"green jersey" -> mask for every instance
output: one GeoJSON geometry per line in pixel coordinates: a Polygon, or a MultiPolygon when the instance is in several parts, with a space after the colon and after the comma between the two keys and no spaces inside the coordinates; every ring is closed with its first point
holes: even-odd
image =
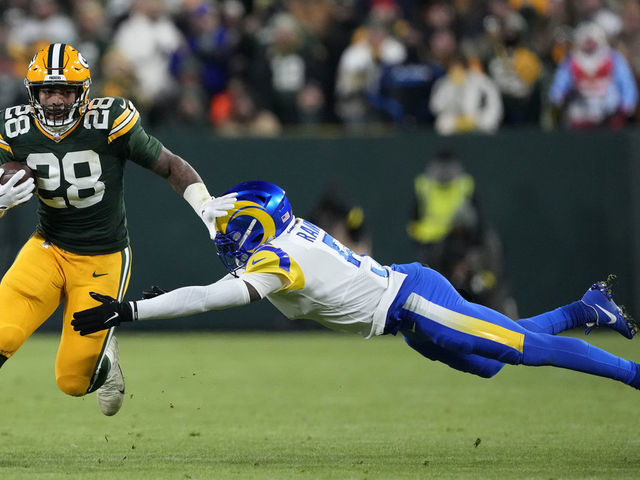
{"type": "Polygon", "coordinates": [[[112,253],[123,249],[129,244],[123,192],[123,176],[126,160],[131,160],[146,168],[152,168],[163,148],[159,141],[145,132],[141,125],[138,112],[130,101],[116,96],[92,99],[87,111],[70,130],[61,135],[52,134],[43,128],[31,113],[31,107],[27,105],[14,106],[0,111],[0,164],[15,160],[26,164],[34,171],[39,199],[39,223],[37,229],[48,241],[70,252],[90,255],[112,253]]]}

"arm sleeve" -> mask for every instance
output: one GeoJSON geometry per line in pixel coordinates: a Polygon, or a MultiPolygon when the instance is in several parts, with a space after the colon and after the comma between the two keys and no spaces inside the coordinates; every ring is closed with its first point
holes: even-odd
{"type": "Polygon", "coordinates": [[[132,133],[128,140],[126,150],[127,156],[129,159],[145,168],[152,168],[159,156],[162,149],[162,143],[154,137],[146,133],[142,127],[138,127],[132,133]]]}
{"type": "Polygon", "coordinates": [[[281,289],[285,284],[286,280],[278,274],[268,273],[245,273],[239,278],[248,283],[255,288],[262,298],[281,289]]]}
{"type": "Polygon", "coordinates": [[[137,320],[183,317],[212,310],[219,310],[248,304],[250,300],[248,289],[243,280],[238,279],[222,280],[207,286],[192,286],[177,289],[156,297],[135,302],[138,314],[137,320]]]}

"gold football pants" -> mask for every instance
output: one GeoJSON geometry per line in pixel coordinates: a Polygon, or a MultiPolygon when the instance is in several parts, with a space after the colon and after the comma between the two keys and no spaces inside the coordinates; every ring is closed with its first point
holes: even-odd
{"type": "Polygon", "coordinates": [[[87,393],[109,337],[107,331],[102,331],[82,337],[70,324],[74,312],[100,305],[88,293],[92,291],[123,299],[130,277],[131,252],[129,247],[120,252],[102,255],[80,255],[63,250],[47,242],[39,234],[34,234],[23,247],[0,283],[0,354],[10,358],[27,339],[56,309],[61,302],[65,302],[61,337],[55,362],[55,374],[58,387],[68,395],[81,396],[87,393]]]}

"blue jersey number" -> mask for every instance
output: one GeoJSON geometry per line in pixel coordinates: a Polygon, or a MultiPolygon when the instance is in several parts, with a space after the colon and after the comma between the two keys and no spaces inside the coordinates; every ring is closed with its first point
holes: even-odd
{"type": "MultiPolygon", "coordinates": [[[[323,237],[323,243],[324,243],[333,249],[348,262],[359,268],[361,264],[361,259],[363,256],[356,254],[351,250],[336,240],[329,234],[325,233],[323,237]]],[[[371,258],[372,263],[373,263],[370,269],[372,273],[385,278],[388,277],[388,271],[377,262],[371,258]]]]}

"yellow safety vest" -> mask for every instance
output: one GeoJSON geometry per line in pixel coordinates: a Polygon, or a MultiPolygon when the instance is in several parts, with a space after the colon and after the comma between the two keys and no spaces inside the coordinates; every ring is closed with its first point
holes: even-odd
{"type": "Polygon", "coordinates": [[[414,240],[421,243],[434,243],[440,241],[450,232],[452,221],[457,211],[472,197],[474,190],[474,180],[470,175],[464,174],[447,183],[438,182],[424,175],[420,175],[414,180],[415,191],[418,203],[418,214],[419,218],[408,225],[408,234],[414,240]]]}

